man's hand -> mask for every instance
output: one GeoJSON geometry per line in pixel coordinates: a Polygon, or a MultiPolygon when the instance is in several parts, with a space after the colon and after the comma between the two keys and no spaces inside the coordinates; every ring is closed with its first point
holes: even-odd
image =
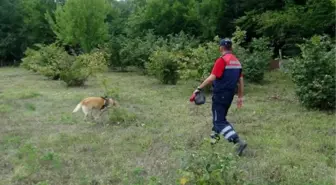
{"type": "Polygon", "coordinates": [[[192,93],[195,94],[201,91],[202,89],[199,87],[192,93]]]}
{"type": "Polygon", "coordinates": [[[240,108],[242,108],[243,104],[243,98],[241,97],[240,96],[237,100],[237,106],[238,110],[240,108]]]}
{"type": "Polygon", "coordinates": [[[198,87],[193,93],[191,97],[190,98],[190,102],[194,101],[196,94],[200,92],[201,90],[202,89],[198,87]]]}

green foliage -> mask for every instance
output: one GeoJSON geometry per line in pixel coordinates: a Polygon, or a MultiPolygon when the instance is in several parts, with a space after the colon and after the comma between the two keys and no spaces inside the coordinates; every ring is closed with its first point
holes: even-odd
{"type": "Polygon", "coordinates": [[[256,82],[257,83],[261,82],[264,78],[265,71],[266,71],[272,58],[272,49],[268,48],[269,42],[270,41],[266,38],[262,38],[256,39],[254,38],[250,44],[249,46],[250,52],[244,55],[247,56],[244,60],[243,55],[240,60],[242,61],[243,70],[244,78],[252,82],[256,82]]]}
{"type": "Polygon", "coordinates": [[[0,65],[5,64],[16,64],[15,60],[21,59],[26,48],[31,46],[36,43],[49,44],[54,40],[53,34],[47,22],[44,17],[44,13],[47,11],[51,11],[55,8],[55,4],[53,0],[27,0],[23,1],[13,0],[2,0],[0,3],[0,65]]]}
{"type": "MultiPolygon", "coordinates": [[[[25,46],[25,36],[23,30],[24,25],[22,16],[18,7],[20,0],[2,0],[0,3],[0,65],[2,64],[2,60],[12,60],[21,58],[23,54],[25,46]]],[[[9,64],[13,61],[9,61],[5,64],[9,64]]]]}
{"type": "Polygon", "coordinates": [[[243,70],[244,78],[251,82],[260,83],[264,78],[264,74],[267,69],[272,58],[272,49],[273,48],[269,47],[270,43],[269,39],[264,37],[259,38],[257,39],[253,37],[247,48],[241,46],[246,36],[246,32],[239,27],[237,27],[232,39],[234,44],[233,47],[233,51],[236,55],[242,64],[243,70]]]}
{"type": "Polygon", "coordinates": [[[31,45],[37,43],[49,44],[53,42],[55,40],[54,36],[55,37],[47,20],[45,17],[45,13],[48,12],[53,11],[56,7],[56,3],[52,0],[26,0],[24,1],[20,1],[20,9],[22,13],[24,23],[25,27],[24,28],[27,33],[27,39],[28,45],[31,45]]]}
{"type": "Polygon", "coordinates": [[[336,0],[331,0],[331,1],[334,5],[336,8],[336,0]]]}
{"type": "Polygon", "coordinates": [[[129,66],[134,66],[142,68],[145,68],[145,64],[149,59],[150,55],[155,51],[163,47],[164,47],[169,51],[183,51],[187,52],[191,48],[197,46],[199,40],[194,38],[183,32],[181,32],[178,34],[173,34],[167,35],[166,38],[154,35],[152,31],[149,31],[146,35],[142,37],[130,38],[123,36],[118,37],[116,40],[111,41],[112,43],[110,46],[111,59],[110,64],[113,67],[118,67],[124,69],[129,66]]]}
{"type": "Polygon", "coordinates": [[[105,0],[70,0],[65,2],[64,6],[58,6],[55,12],[55,21],[49,13],[47,16],[48,20],[51,25],[54,32],[57,36],[57,38],[65,44],[72,46],[79,46],[86,52],[90,52],[91,50],[99,45],[104,43],[108,37],[108,27],[105,21],[110,10],[109,5],[105,0]]]}
{"type": "MultiPolygon", "coordinates": [[[[226,30],[224,31],[220,28],[223,21],[224,23],[225,18],[226,8],[228,8],[227,4],[222,0],[202,0],[202,1],[198,3],[196,2],[193,7],[189,10],[189,14],[188,18],[191,19],[196,19],[198,23],[198,28],[196,29],[200,30],[197,32],[201,38],[209,40],[220,33],[222,34],[220,35],[226,35],[226,30]]],[[[226,23],[226,28],[228,25],[228,23],[226,23]]]]}
{"type": "Polygon", "coordinates": [[[196,48],[190,50],[189,57],[190,58],[188,62],[183,65],[183,69],[181,73],[183,79],[189,79],[204,80],[210,73],[215,61],[220,55],[218,41],[219,43],[219,38],[215,36],[214,41],[206,43],[203,45],[201,45],[196,48]]]}
{"type": "Polygon", "coordinates": [[[162,45],[164,41],[156,36],[151,32],[149,32],[143,37],[137,37],[133,39],[122,37],[120,41],[120,47],[119,54],[120,58],[119,65],[124,68],[127,66],[136,66],[144,69],[144,65],[147,61],[152,52],[156,50],[158,46],[162,45]]]}
{"type": "Polygon", "coordinates": [[[44,46],[46,45],[36,45],[37,49],[37,50],[29,48],[28,48],[25,53],[26,57],[21,60],[23,61],[21,65],[22,66],[27,69],[32,71],[37,72],[45,76],[54,80],[55,80],[59,79],[61,72],[65,70],[69,70],[67,69],[69,62],[71,65],[73,58],[69,55],[68,55],[64,49],[60,47],[59,47],[55,44],[44,46]]]}
{"type": "MultiPolygon", "coordinates": [[[[299,49],[295,44],[303,42],[303,38],[308,38],[315,34],[323,34],[334,35],[335,25],[335,0],[323,0],[319,1],[313,0],[289,1],[267,0],[236,1],[232,0],[189,0],[181,1],[177,0],[165,1],[154,0],[148,1],[84,0],[71,0],[67,1],[61,0],[34,0],[14,1],[2,0],[0,8],[0,56],[2,64],[17,63],[11,61],[21,59],[26,48],[38,43],[45,44],[51,44],[56,38],[69,48],[81,49],[85,52],[90,52],[93,48],[103,45],[108,40],[111,55],[110,66],[121,67],[134,63],[143,68],[151,52],[144,52],[152,49],[143,39],[150,30],[156,35],[166,39],[168,34],[176,34],[182,31],[188,35],[193,35],[205,43],[210,41],[214,36],[229,37],[234,31],[235,26],[240,26],[247,31],[246,41],[251,42],[253,38],[266,37],[270,38],[275,54],[279,54],[277,50],[282,49],[284,55],[291,56],[299,54],[299,49]],[[141,59],[129,57],[131,52],[135,52],[135,56],[140,56],[141,59]],[[130,51],[131,48],[135,48],[140,51],[130,51]],[[137,42],[140,40],[146,43],[137,42]],[[140,44],[145,44],[143,48],[140,44]]],[[[79,54],[80,50],[75,52],[79,54]]]]}
{"type": "Polygon", "coordinates": [[[137,117],[136,116],[134,113],[130,112],[126,109],[124,108],[118,107],[110,110],[109,119],[110,122],[119,124],[122,123],[127,123],[127,124],[132,122],[136,120],[137,117]]]}
{"type": "Polygon", "coordinates": [[[52,152],[48,152],[44,155],[36,146],[27,143],[20,147],[15,157],[16,157],[15,162],[16,164],[20,164],[23,166],[19,169],[16,169],[15,175],[17,180],[22,180],[27,178],[33,174],[38,172],[40,170],[47,170],[60,168],[62,164],[59,158],[56,154],[52,152]]]}
{"type": "Polygon", "coordinates": [[[269,37],[276,48],[283,49],[285,55],[295,55],[299,53],[299,51],[296,47],[296,43],[301,43],[304,38],[310,37],[315,34],[319,34],[326,33],[333,34],[335,26],[335,5],[329,0],[313,1],[315,0],[308,0],[301,3],[294,3],[294,1],[287,1],[284,9],[271,10],[267,11],[249,11],[246,15],[239,18],[237,24],[246,30],[250,30],[259,36],[264,36],[269,37]]]}
{"type": "Polygon", "coordinates": [[[67,69],[61,72],[60,79],[65,82],[68,86],[79,86],[84,85],[84,84],[89,77],[101,72],[105,71],[107,68],[107,63],[103,52],[93,52],[93,53],[87,54],[83,54],[76,57],[75,61],[71,64],[69,65],[67,69]]]}
{"type": "Polygon", "coordinates": [[[239,170],[237,166],[236,158],[234,156],[225,154],[204,151],[199,153],[193,153],[184,161],[183,168],[181,172],[186,182],[186,185],[235,185],[244,184],[244,176],[243,171],[239,170]]]}
{"type": "Polygon", "coordinates": [[[109,80],[105,78],[101,80],[101,85],[104,92],[104,96],[110,97],[118,99],[120,98],[120,89],[118,87],[114,86],[113,87],[108,85],[109,84],[109,80]]]}
{"type": "Polygon", "coordinates": [[[222,35],[220,36],[230,35],[234,29],[234,22],[233,20],[244,14],[244,10],[240,6],[241,2],[230,0],[204,0],[200,1],[196,0],[187,0],[183,1],[175,0],[167,1],[154,0],[150,1],[136,2],[128,1],[131,7],[135,6],[134,13],[129,16],[127,23],[127,33],[132,36],[143,35],[148,30],[153,29],[156,35],[165,36],[172,33],[175,34],[183,31],[190,35],[193,35],[205,40],[211,39],[216,35],[222,35]]]}
{"type": "Polygon", "coordinates": [[[296,92],[298,96],[301,103],[305,106],[309,108],[316,108],[325,110],[330,109],[335,109],[335,56],[336,52],[335,45],[328,37],[314,36],[310,40],[306,40],[304,44],[299,45],[301,52],[301,56],[293,59],[290,61],[290,65],[291,75],[293,80],[297,87],[296,92]]]}
{"type": "Polygon", "coordinates": [[[70,56],[63,48],[59,47],[55,44],[52,44],[47,46],[37,45],[38,49],[39,50],[29,49],[25,52],[26,56],[23,60],[21,66],[29,70],[36,72],[54,80],[60,79],[65,82],[69,86],[78,86],[83,85],[86,80],[91,76],[105,70],[107,65],[104,53],[99,51],[81,55],[77,56],[70,56]]]}
{"type": "Polygon", "coordinates": [[[193,35],[198,32],[198,28],[197,19],[194,17],[190,17],[190,13],[192,8],[195,4],[195,0],[177,1],[178,0],[170,1],[153,0],[151,1],[146,1],[142,7],[138,7],[134,13],[130,17],[128,23],[129,27],[131,27],[130,34],[133,35],[138,35],[148,30],[152,29],[156,32],[154,33],[163,36],[173,33],[174,35],[181,31],[185,31],[193,35]]]}
{"type": "Polygon", "coordinates": [[[149,74],[154,76],[158,79],[164,84],[176,84],[180,77],[178,72],[179,68],[179,61],[177,55],[180,53],[175,52],[171,52],[167,51],[167,49],[163,47],[157,51],[153,52],[151,56],[149,57],[149,61],[146,65],[147,70],[149,74]]]}

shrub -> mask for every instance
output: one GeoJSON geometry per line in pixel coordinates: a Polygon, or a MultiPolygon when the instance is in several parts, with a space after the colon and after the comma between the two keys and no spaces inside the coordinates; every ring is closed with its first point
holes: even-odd
{"type": "Polygon", "coordinates": [[[242,64],[243,66],[244,74],[246,77],[246,79],[252,82],[261,82],[264,78],[264,74],[268,67],[272,57],[272,50],[273,49],[268,46],[270,42],[269,42],[268,38],[260,37],[262,38],[255,39],[257,38],[253,38],[253,39],[249,46],[251,52],[249,56],[245,62],[244,60],[242,64]]]}
{"type": "Polygon", "coordinates": [[[44,46],[46,45],[36,45],[37,49],[35,50],[30,48],[26,50],[25,54],[25,58],[21,59],[23,60],[21,66],[27,69],[32,71],[37,72],[45,76],[54,80],[56,80],[60,78],[60,74],[62,70],[63,71],[67,69],[67,65],[73,61],[73,57],[67,54],[67,53],[63,48],[59,47],[55,44],[44,46]]]}
{"type": "Polygon", "coordinates": [[[47,46],[37,45],[38,50],[28,49],[26,52],[26,56],[23,60],[22,67],[33,71],[48,77],[55,80],[60,79],[65,82],[69,86],[78,86],[83,85],[86,80],[91,76],[106,69],[106,56],[104,52],[99,51],[93,52],[89,54],[85,54],[77,56],[71,56],[62,48],[56,46],[56,44],[52,44],[47,46]]]}
{"type": "Polygon", "coordinates": [[[153,52],[163,47],[165,47],[167,51],[176,51],[180,52],[189,50],[191,48],[195,47],[200,41],[182,32],[178,34],[170,34],[165,38],[154,35],[152,31],[150,31],[144,36],[130,39],[123,36],[120,36],[118,40],[113,42],[111,52],[113,51],[114,53],[119,50],[118,54],[118,58],[116,58],[111,62],[112,66],[119,67],[124,69],[128,66],[134,66],[142,68],[146,68],[145,64],[149,59],[153,52]]]}
{"type": "Polygon", "coordinates": [[[164,47],[157,51],[156,51],[150,56],[149,61],[146,65],[147,70],[149,75],[153,75],[154,76],[158,79],[164,84],[171,84],[175,85],[179,79],[179,71],[178,73],[179,67],[179,62],[177,57],[175,56],[179,54],[180,53],[175,52],[171,52],[167,51],[164,47]]]}
{"type": "Polygon", "coordinates": [[[236,161],[233,155],[228,155],[203,151],[205,152],[199,153],[193,153],[184,161],[183,168],[181,171],[182,177],[180,182],[184,181],[184,184],[189,185],[214,185],[218,184],[225,185],[244,184],[244,176],[243,171],[239,170],[237,166],[236,161]]]}
{"type": "Polygon", "coordinates": [[[114,69],[118,69],[122,71],[125,70],[125,69],[127,65],[123,64],[121,58],[119,51],[121,50],[121,46],[122,40],[125,38],[121,35],[117,36],[113,36],[107,44],[106,42],[105,49],[106,49],[109,56],[107,60],[108,61],[108,65],[109,67],[114,69]]]}
{"type": "Polygon", "coordinates": [[[76,57],[75,61],[71,64],[69,64],[68,68],[65,70],[61,72],[60,79],[65,82],[68,86],[79,86],[84,85],[85,82],[89,77],[94,75],[107,69],[107,63],[105,58],[105,54],[102,52],[92,52],[94,53],[87,54],[83,54],[76,57]]]}
{"type": "Polygon", "coordinates": [[[112,87],[108,85],[108,81],[106,78],[101,80],[101,86],[104,92],[104,96],[110,97],[118,99],[120,98],[120,89],[118,87],[117,88],[115,83],[113,87],[112,87]]]}
{"type": "Polygon", "coordinates": [[[120,50],[119,53],[120,57],[120,61],[114,61],[117,62],[120,66],[120,67],[124,68],[128,66],[134,66],[138,67],[143,68],[145,67],[145,63],[147,62],[149,57],[152,53],[154,51],[159,47],[162,46],[165,41],[156,36],[151,32],[148,32],[144,37],[140,37],[129,39],[131,38],[121,37],[119,42],[120,46],[120,50]]]}
{"type": "Polygon", "coordinates": [[[194,37],[184,33],[182,30],[179,34],[169,34],[167,37],[168,44],[167,42],[167,44],[169,48],[169,50],[176,51],[187,51],[193,48],[197,47],[200,42],[199,40],[194,37]]]}
{"type": "Polygon", "coordinates": [[[188,63],[183,69],[182,75],[183,79],[195,79],[200,81],[207,77],[209,75],[214,64],[216,59],[220,56],[218,43],[220,38],[216,37],[215,37],[214,41],[206,43],[206,44],[190,50],[190,59],[188,63]]]}
{"type": "Polygon", "coordinates": [[[242,64],[244,77],[248,81],[257,83],[261,82],[264,78],[264,74],[267,68],[272,57],[272,49],[269,45],[269,39],[264,37],[258,38],[253,38],[247,49],[241,46],[244,42],[245,36],[246,36],[246,32],[237,27],[232,39],[233,41],[233,51],[242,64]]]}
{"type": "Polygon", "coordinates": [[[130,112],[126,109],[122,108],[118,107],[120,108],[114,108],[110,110],[109,119],[110,122],[115,123],[128,123],[136,120],[136,118],[137,118],[135,114],[130,112]]]}
{"type": "Polygon", "coordinates": [[[290,72],[293,80],[297,87],[296,93],[300,101],[305,107],[310,108],[316,108],[324,110],[331,109],[335,109],[335,58],[336,50],[334,45],[329,37],[317,36],[313,36],[310,40],[306,40],[304,44],[299,45],[301,52],[301,56],[290,60],[290,72]]]}

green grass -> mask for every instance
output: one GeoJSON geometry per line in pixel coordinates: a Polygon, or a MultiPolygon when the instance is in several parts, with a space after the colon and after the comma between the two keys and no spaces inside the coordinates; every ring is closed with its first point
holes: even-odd
{"type": "MultiPolygon", "coordinates": [[[[51,185],[70,184],[91,185],[114,184],[177,184],[182,175],[178,173],[185,157],[194,152],[212,151],[227,155],[234,151],[231,145],[223,140],[212,149],[204,139],[210,134],[211,124],[210,103],[196,107],[187,102],[196,83],[180,83],[176,86],[163,86],[153,79],[133,73],[109,73],[104,75],[109,86],[118,89],[118,101],[121,107],[119,111],[110,111],[121,115],[120,111],[126,111],[126,120],[122,116],[123,122],[117,123],[118,115],[109,120],[105,118],[103,123],[84,122],[82,113],[71,114],[74,108],[81,99],[90,96],[101,96],[105,93],[101,86],[99,80],[91,79],[84,88],[67,88],[60,82],[47,80],[43,77],[17,68],[1,68],[0,74],[0,184],[30,184],[51,185]]],[[[231,107],[228,118],[240,135],[249,145],[244,157],[234,158],[236,167],[244,174],[243,178],[250,184],[282,184],[291,185],[307,184],[326,185],[335,183],[335,118],[333,114],[305,110],[298,103],[293,91],[294,87],[288,78],[279,72],[267,73],[266,82],[262,85],[247,85],[244,108],[237,111],[235,104],[231,107]]]]}

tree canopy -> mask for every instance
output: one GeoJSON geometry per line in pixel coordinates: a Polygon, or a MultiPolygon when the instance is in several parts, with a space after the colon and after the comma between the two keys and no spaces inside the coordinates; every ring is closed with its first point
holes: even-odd
{"type": "Polygon", "coordinates": [[[0,8],[0,59],[9,63],[14,60],[20,60],[26,48],[36,43],[51,43],[55,41],[59,41],[66,45],[77,47],[86,52],[98,45],[112,40],[116,41],[118,36],[125,36],[129,39],[144,36],[151,29],[155,35],[165,37],[170,34],[176,34],[182,32],[194,36],[204,42],[211,40],[217,35],[221,37],[230,37],[237,26],[247,31],[246,42],[250,42],[253,37],[269,37],[276,54],[278,49],[283,49],[285,54],[290,56],[297,55],[299,51],[297,44],[302,43],[304,38],[308,38],[316,34],[327,34],[334,38],[335,26],[335,0],[248,0],[171,0],[167,1],[155,0],[126,0],[122,1],[110,0],[27,0],[23,1],[13,0],[2,0],[0,8]]]}

